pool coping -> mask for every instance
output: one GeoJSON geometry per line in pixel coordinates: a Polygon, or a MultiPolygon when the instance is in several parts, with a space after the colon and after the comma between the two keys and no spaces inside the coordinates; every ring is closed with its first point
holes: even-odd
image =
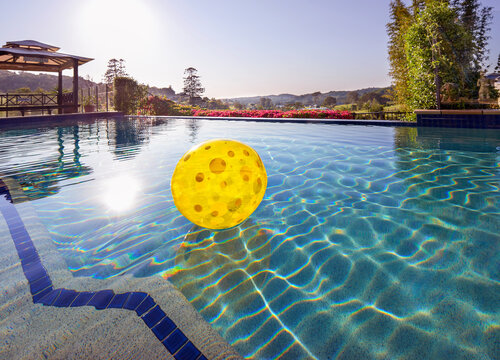
{"type": "Polygon", "coordinates": [[[107,117],[115,117],[124,116],[124,112],[111,111],[106,112],[102,112],[80,113],[62,114],[50,115],[33,115],[27,116],[5,117],[0,118],[0,126],[4,124],[9,124],[7,125],[16,124],[50,121],[80,120],[107,117]]]}
{"type": "MultiPolygon", "coordinates": [[[[77,356],[100,358],[111,348],[117,347],[116,342],[111,344],[107,333],[115,332],[116,322],[126,323],[123,329],[116,329],[123,347],[131,341],[147,346],[147,353],[163,358],[182,360],[191,359],[241,359],[240,355],[207,323],[188,301],[169,281],[158,276],[146,278],[134,278],[126,275],[115,279],[98,279],[75,277],[69,271],[64,260],[55,247],[44,225],[37,221],[36,213],[29,202],[13,203],[11,194],[19,195],[22,190],[8,177],[0,186],[7,190],[6,199],[0,199],[0,223],[5,222],[6,237],[12,237],[2,247],[8,249],[13,248],[16,255],[10,254],[7,258],[9,279],[24,273],[24,279],[15,291],[13,303],[2,304],[4,316],[0,316],[0,324],[7,318],[11,324],[21,324],[29,330],[11,325],[12,331],[20,331],[19,337],[23,337],[23,332],[36,333],[42,337],[37,345],[46,358],[61,358],[77,356]],[[60,343],[67,334],[73,332],[79,316],[89,317],[95,321],[86,324],[96,328],[73,336],[76,340],[81,336],[95,344],[91,351],[83,346],[79,349],[68,347],[57,354],[57,345],[47,353],[44,348],[53,346],[51,342],[60,343]],[[47,341],[42,334],[55,328],[62,329],[63,335],[48,333],[47,341]],[[101,332],[101,337],[87,339],[97,329],[101,332]],[[76,305],[80,296],[94,295],[76,305]],[[26,307],[24,317],[19,303],[26,307]],[[98,353],[100,346],[104,348],[104,354],[98,353]],[[30,218],[30,223],[23,221],[30,218]]],[[[9,340],[5,343],[4,351],[13,352],[22,358],[29,358],[34,354],[28,345],[20,349],[9,340]]],[[[3,253],[2,262],[7,259],[3,253]]],[[[6,272],[0,274],[6,279],[6,272]]],[[[8,338],[15,338],[14,332],[8,338]]]]}
{"type": "Polygon", "coordinates": [[[289,123],[312,124],[330,124],[353,125],[364,125],[387,126],[393,126],[416,127],[418,123],[408,121],[386,120],[371,120],[349,119],[329,119],[307,118],[265,118],[243,117],[220,117],[198,116],[164,116],[132,115],[123,115],[128,118],[154,118],[177,119],[195,120],[199,119],[208,120],[223,120],[238,121],[255,122],[278,123],[289,123]]]}

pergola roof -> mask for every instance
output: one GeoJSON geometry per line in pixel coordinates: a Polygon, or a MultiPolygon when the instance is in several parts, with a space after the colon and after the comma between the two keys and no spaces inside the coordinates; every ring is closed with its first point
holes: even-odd
{"type": "Polygon", "coordinates": [[[74,60],[77,60],[79,66],[84,64],[94,59],[80,56],[65,54],[56,51],[60,48],[31,40],[25,40],[23,41],[15,41],[7,42],[0,50],[0,69],[11,70],[36,71],[57,72],[66,69],[74,68],[74,60]]]}
{"type": "Polygon", "coordinates": [[[52,51],[56,51],[60,49],[61,48],[57,47],[39,42],[32,40],[25,40],[23,41],[11,41],[6,43],[5,47],[13,48],[17,47],[32,48],[46,50],[52,51]]]}

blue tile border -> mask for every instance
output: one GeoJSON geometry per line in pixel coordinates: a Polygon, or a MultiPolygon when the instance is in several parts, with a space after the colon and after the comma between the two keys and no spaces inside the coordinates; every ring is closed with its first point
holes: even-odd
{"type": "Polygon", "coordinates": [[[108,289],[94,292],[88,291],[80,291],[62,288],[54,289],[51,279],[42,263],[37,251],[13,203],[10,192],[6,184],[0,178],[0,211],[5,219],[22,265],[24,274],[29,284],[30,290],[34,303],[46,306],[62,307],[67,308],[85,306],[93,306],[96,310],[101,310],[113,308],[134,311],[139,316],[158,339],[173,356],[177,360],[202,360],[207,359],[165,313],[149,294],[142,292],[130,292],[117,294],[108,289]]]}

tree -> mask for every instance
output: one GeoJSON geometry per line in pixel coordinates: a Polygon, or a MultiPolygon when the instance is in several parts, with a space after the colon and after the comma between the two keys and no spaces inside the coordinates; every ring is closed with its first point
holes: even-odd
{"type": "Polygon", "coordinates": [[[236,100],[233,104],[233,106],[236,110],[240,110],[244,109],[244,105],[237,101],[236,100]]]}
{"type": "Polygon", "coordinates": [[[304,108],[304,104],[301,102],[298,101],[293,104],[293,105],[295,109],[300,109],[304,108]]]}
{"type": "MultiPolygon", "coordinates": [[[[405,52],[405,35],[409,26],[410,26],[412,16],[409,9],[404,4],[401,0],[393,0],[390,4],[390,12],[391,22],[386,25],[387,32],[389,36],[388,53],[389,57],[390,69],[389,74],[392,78],[392,84],[396,102],[403,104],[408,97],[408,77],[407,62],[405,52]]],[[[357,102],[357,99],[351,102],[357,102]]]]}
{"type": "Polygon", "coordinates": [[[144,85],[138,84],[137,81],[129,77],[118,77],[120,76],[114,78],[114,86],[115,90],[114,97],[114,104],[115,110],[124,112],[126,114],[133,114],[142,106],[148,95],[148,88],[144,85]]]}
{"type": "Polygon", "coordinates": [[[28,87],[21,87],[13,91],[10,92],[13,93],[21,93],[19,94],[26,93],[31,93],[31,89],[28,87]]]}
{"type": "Polygon", "coordinates": [[[124,60],[122,59],[116,60],[118,59],[113,58],[108,61],[107,69],[103,77],[103,79],[106,84],[110,84],[113,83],[114,79],[117,77],[127,77],[128,75],[125,70],[124,60]]]}
{"type": "Polygon", "coordinates": [[[205,98],[205,107],[208,109],[220,110],[229,109],[229,105],[221,100],[219,99],[212,98],[212,99],[205,98]]]}
{"type": "Polygon", "coordinates": [[[201,84],[200,78],[197,74],[197,69],[193,68],[194,67],[190,67],[185,70],[184,85],[183,92],[189,99],[189,104],[194,104],[197,99],[201,98],[201,96],[205,91],[201,84]]]}
{"type": "Polygon", "coordinates": [[[416,64],[422,65],[423,58],[429,56],[432,64],[435,101],[424,101],[419,103],[433,103],[438,107],[440,85],[448,82],[458,85],[460,96],[471,97],[477,96],[477,80],[487,59],[487,47],[489,26],[492,18],[492,8],[481,6],[480,0],[413,0],[411,5],[406,6],[402,0],[392,0],[390,6],[391,21],[387,25],[387,31],[389,36],[388,51],[394,96],[397,103],[403,105],[415,104],[415,86],[418,81],[422,85],[426,82],[421,75],[417,80],[414,73],[416,64]],[[410,37],[417,42],[415,35],[418,21],[425,30],[418,33],[426,39],[420,42],[420,50],[411,51],[410,47],[407,42],[410,37]],[[454,76],[449,76],[453,81],[446,81],[441,76],[443,72],[452,75],[449,68],[455,68],[454,76]],[[421,58],[412,60],[413,70],[409,69],[410,57],[414,55],[421,58]],[[433,24],[429,23],[430,17],[435,16],[433,24]],[[465,37],[456,37],[456,30],[465,37]],[[431,52],[420,51],[425,48],[431,52]],[[440,12],[436,11],[437,7],[441,8],[440,12]],[[409,36],[410,28],[413,34],[409,36]],[[446,21],[445,25],[439,22],[446,21]]]}
{"type": "Polygon", "coordinates": [[[317,105],[318,100],[321,95],[321,92],[318,91],[311,94],[311,95],[313,99],[313,104],[316,105],[317,105]]]}
{"type": "Polygon", "coordinates": [[[327,96],[324,100],[322,104],[322,106],[327,107],[331,107],[335,106],[337,101],[335,97],[329,96],[327,96]]]}
{"type": "Polygon", "coordinates": [[[346,102],[351,104],[353,103],[357,103],[357,102],[359,99],[359,93],[356,91],[351,91],[347,93],[346,98],[346,102]]]}
{"type": "Polygon", "coordinates": [[[273,105],[272,100],[269,98],[267,98],[261,97],[259,102],[259,106],[257,106],[261,109],[272,109],[273,105]]]}
{"type": "Polygon", "coordinates": [[[428,3],[424,10],[420,12],[405,34],[405,50],[408,69],[408,88],[409,94],[406,103],[410,109],[423,108],[440,108],[440,93],[441,85],[448,82],[456,84],[463,90],[465,83],[465,71],[464,64],[459,60],[471,45],[471,37],[462,24],[457,21],[457,11],[448,6],[446,2],[435,0],[428,3]]]}
{"type": "Polygon", "coordinates": [[[495,72],[500,73],[500,55],[499,53],[497,63],[495,69],[494,68],[495,72]]]}
{"type": "Polygon", "coordinates": [[[477,81],[480,77],[481,70],[486,67],[486,62],[488,59],[488,53],[487,46],[489,37],[487,33],[490,29],[489,26],[492,19],[492,7],[481,7],[479,0],[453,0],[450,5],[458,12],[460,21],[471,38],[471,45],[460,55],[459,60],[464,70],[466,86],[467,91],[463,94],[470,97],[476,97],[478,92],[477,81]]]}
{"type": "Polygon", "coordinates": [[[492,18],[492,7],[482,7],[478,0],[454,0],[452,3],[453,7],[458,11],[461,23],[462,23],[466,30],[472,37],[472,46],[469,50],[465,59],[472,62],[472,70],[480,71],[484,66],[488,56],[487,51],[487,45],[489,36],[487,34],[492,18]]]}

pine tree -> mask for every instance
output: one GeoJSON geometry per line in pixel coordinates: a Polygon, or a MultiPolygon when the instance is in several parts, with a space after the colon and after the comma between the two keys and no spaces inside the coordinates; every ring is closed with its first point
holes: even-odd
{"type": "Polygon", "coordinates": [[[479,0],[456,0],[450,5],[457,10],[461,24],[464,26],[471,39],[471,45],[462,55],[459,61],[464,70],[466,85],[468,90],[466,95],[473,97],[477,97],[477,81],[480,76],[481,70],[485,68],[488,57],[488,53],[487,46],[489,37],[488,34],[489,28],[492,18],[492,7],[481,6],[479,0]]]}
{"type": "Polygon", "coordinates": [[[103,79],[106,84],[112,84],[115,78],[118,77],[127,77],[128,75],[125,70],[124,60],[122,59],[116,60],[118,59],[113,58],[108,61],[107,69],[105,75],[104,73],[103,79]]]}
{"type": "Polygon", "coordinates": [[[420,11],[424,10],[429,0],[413,0],[412,3],[411,7],[413,19],[414,18],[420,13],[420,11]]]}
{"type": "Polygon", "coordinates": [[[188,74],[184,78],[184,86],[183,91],[185,95],[189,97],[189,103],[194,104],[197,98],[201,97],[205,90],[201,85],[200,78],[197,74],[197,69],[193,68],[194,67],[190,67],[185,70],[185,74],[188,74]]]}
{"type": "Polygon", "coordinates": [[[495,72],[500,73],[500,55],[499,53],[497,63],[495,69],[494,68],[495,72]]]}
{"type": "Polygon", "coordinates": [[[484,63],[487,59],[487,44],[489,37],[486,33],[490,30],[489,26],[492,19],[492,7],[481,6],[478,0],[461,0],[455,7],[458,11],[460,16],[460,20],[473,39],[473,43],[474,47],[470,49],[472,54],[471,57],[474,67],[479,70],[480,68],[484,67],[484,63]]]}

